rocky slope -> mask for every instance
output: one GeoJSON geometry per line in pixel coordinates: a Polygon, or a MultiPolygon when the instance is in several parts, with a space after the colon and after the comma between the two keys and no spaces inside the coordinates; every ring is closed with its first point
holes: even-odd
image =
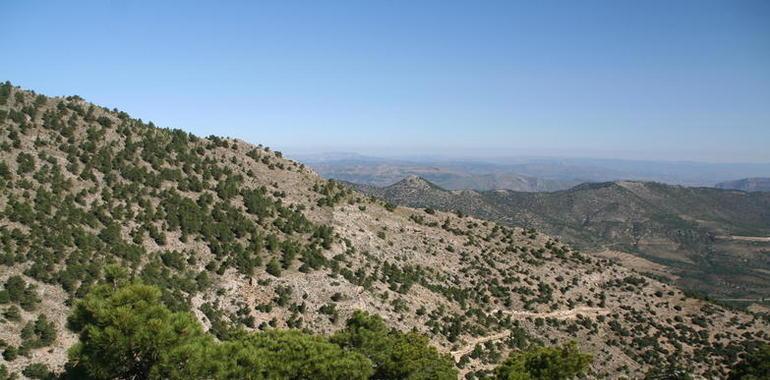
{"type": "Polygon", "coordinates": [[[103,270],[108,263],[120,264],[136,278],[163,288],[165,302],[177,309],[190,309],[214,335],[230,323],[256,329],[303,328],[319,332],[334,332],[354,310],[361,309],[381,315],[393,328],[418,330],[428,335],[436,346],[455,358],[462,373],[471,377],[495,366],[508,352],[533,343],[552,344],[574,340],[594,355],[591,377],[640,377],[651,368],[670,362],[702,375],[724,376],[743,349],[770,339],[768,321],[759,315],[736,311],[686,296],[680,290],[606,260],[585,255],[544,234],[440,211],[395,207],[324,179],[268,148],[219,137],[200,138],[178,130],[161,129],[120,112],[95,106],[78,97],[47,97],[6,85],[0,86],[0,168],[0,337],[9,352],[0,362],[16,373],[31,363],[44,363],[57,370],[66,362],[66,349],[76,338],[64,327],[69,305],[97,282],[113,275],[103,270]],[[24,326],[44,315],[57,332],[52,343],[49,334],[24,326]]]}

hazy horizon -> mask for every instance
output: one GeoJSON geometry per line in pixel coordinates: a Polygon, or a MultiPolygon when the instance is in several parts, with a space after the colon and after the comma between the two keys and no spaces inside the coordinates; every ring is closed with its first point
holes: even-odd
{"type": "Polygon", "coordinates": [[[770,163],[770,3],[762,1],[602,2],[477,3],[443,2],[332,3],[200,3],[193,7],[172,3],[98,1],[77,3],[43,2],[4,2],[0,6],[8,26],[0,44],[7,59],[0,61],[0,79],[48,95],[76,95],[109,108],[115,107],[163,127],[179,128],[201,135],[226,135],[288,151],[352,151],[373,155],[451,155],[461,157],[519,156],[582,157],[633,160],[750,163],[770,163]]]}
{"type": "Polygon", "coordinates": [[[504,163],[510,161],[561,160],[597,160],[656,163],[722,165],[770,165],[770,161],[716,161],[693,159],[658,159],[647,156],[641,156],[637,158],[630,156],[593,154],[589,153],[584,154],[576,153],[571,154],[564,152],[549,154],[541,151],[528,153],[518,150],[503,151],[487,150],[480,149],[476,151],[472,150],[461,152],[430,150],[409,150],[397,152],[384,149],[374,149],[370,150],[298,148],[274,146],[270,148],[280,151],[289,158],[293,156],[305,158],[327,156],[358,156],[366,158],[411,161],[474,161],[494,163],[504,163]]]}
{"type": "Polygon", "coordinates": [[[462,185],[454,183],[450,184],[458,189],[475,188],[474,181],[479,181],[483,186],[491,178],[508,178],[524,176],[533,179],[559,181],[559,185],[552,184],[555,189],[569,188],[578,183],[615,181],[620,180],[649,181],[688,186],[713,186],[723,182],[749,178],[770,177],[770,163],[722,163],[687,161],[624,160],[615,158],[524,156],[485,156],[399,155],[364,155],[348,152],[304,153],[282,151],[284,156],[308,164],[324,177],[357,183],[383,186],[393,184],[413,174],[429,180],[446,181],[452,177],[477,178],[473,180],[466,180],[462,185]]]}

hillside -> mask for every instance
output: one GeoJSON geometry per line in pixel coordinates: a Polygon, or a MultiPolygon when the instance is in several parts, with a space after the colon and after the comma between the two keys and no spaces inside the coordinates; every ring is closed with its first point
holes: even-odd
{"type": "Polygon", "coordinates": [[[715,186],[716,188],[737,190],[749,192],[754,192],[759,191],[770,192],[770,178],[757,177],[755,178],[746,178],[738,180],[722,182],[716,184],[715,186]]]}
{"type": "Polygon", "coordinates": [[[746,193],[708,188],[692,188],[655,183],[623,181],[581,185],[569,190],[549,193],[449,191],[430,185],[423,179],[411,177],[386,188],[358,187],[363,191],[395,203],[415,207],[430,207],[443,210],[458,210],[464,213],[514,226],[537,229],[558,237],[580,248],[597,252],[672,279],[682,286],[720,299],[757,299],[770,296],[770,240],[770,193],[746,193]]]}
{"type": "Polygon", "coordinates": [[[589,375],[596,378],[639,377],[654,367],[682,366],[696,374],[724,377],[743,351],[769,339],[770,325],[763,316],[733,310],[685,296],[680,290],[605,259],[590,257],[542,233],[438,211],[396,207],[323,179],[300,163],[287,160],[267,147],[220,137],[200,138],[179,130],[167,130],[129,117],[126,113],[89,104],[79,97],[47,97],[6,85],[0,87],[0,302],[4,354],[0,364],[17,373],[34,362],[60,371],[67,360],[66,351],[78,338],[64,325],[72,304],[99,283],[110,283],[116,274],[106,268],[122,267],[134,278],[163,289],[161,300],[173,310],[190,310],[208,331],[224,340],[229,324],[256,330],[300,328],[319,333],[336,332],[357,309],[380,315],[389,326],[405,331],[416,329],[442,352],[451,356],[464,376],[491,369],[510,352],[534,344],[555,345],[573,340],[594,356],[589,375]]]}

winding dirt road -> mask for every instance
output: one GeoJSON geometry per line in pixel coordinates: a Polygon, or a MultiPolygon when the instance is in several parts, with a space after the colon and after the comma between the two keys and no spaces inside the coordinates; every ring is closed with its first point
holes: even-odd
{"type": "Polygon", "coordinates": [[[483,337],[478,337],[469,342],[467,345],[458,350],[449,352],[457,363],[463,356],[468,354],[472,352],[476,346],[476,345],[485,343],[489,341],[493,341],[502,339],[510,336],[510,330],[505,330],[505,331],[495,334],[483,337]]]}
{"type": "MultiPolygon", "coordinates": [[[[502,310],[501,313],[521,317],[544,318],[566,319],[577,318],[578,315],[582,315],[588,317],[609,314],[609,310],[605,308],[582,306],[573,309],[565,310],[559,310],[551,312],[542,313],[526,311],[514,311],[502,310]]],[[[492,314],[498,312],[498,310],[494,310],[492,314]]]]}
{"type": "MultiPolygon", "coordinates": [[[[524,311],[494,310],[489,314],[500,312],[517,317],[568,319],[577,318],[578,314],[588,317],[592,317],[609,314],[609,309],[595,307],[581,306],[573,309],[541,313],[536,312],[524,311]]],[[[461,348],[449,353],[457,363],[463,356],[472,352],[478,344],[482,344],[491,341],[503,339],[510,336],[510,330],[506,330],[498,333],[486,336],[474,338],[461,348]]]]}
{"type": "Polygon", "coordinates": [[[728,240],[748,241],[751,242],[770,242],[770,237],[765,237],[745,236],[728,235],[724,236],[716,236],[717,239],[728,240]]]}

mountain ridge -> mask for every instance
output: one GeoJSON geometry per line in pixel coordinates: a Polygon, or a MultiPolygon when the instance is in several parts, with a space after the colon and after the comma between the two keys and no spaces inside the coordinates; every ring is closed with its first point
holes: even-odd
{"type": "Polygon", "coordinates": [[[67,360],[66,349],[78,339],[65,325],[70,304],[113,275],[103,269],[116,264],[134,279],[163,288],[163,301],[175,310],[189,310],[210,333],[224,340],[230,325],[247,329],[300,328],[323,334],[340,330],[342,321],[358,309],[380,315],[391,328],[425,334],[442,353],[460,353],[456,364],[462,375],[486,375],[507,353],[534,345],[552,345],[574,340],[595,357],[588,377],[640,376],[663,363],[688,363],[688,370],[698,375],[726,376],[732,363],[748,348],[770,340],[770,326],[762,315],[738,311],[690,297],[675,287],[603,259],[589,256],[539,232],[441,211],[396,207],[322,178],[302,164],[291,161],[267,147],[215,136],[201,138],[180,130],[162,129],[118,111],[95,106],[77,97],[50,98],[6,84],[0,85],[0,226],[0,284],[3,292],[17,294],[20,280],[24,289],[19,300],[9,298],[0,305],[4,314],[0,338],[20,355],[3,355],[0,363],[16,373],[29,364],[41,363],[58,372],[67,360]],[[29,344],[24,325],[45,315],[59,334],[53,343],[40,347],[29,344]]]}
{"type": "Polygon", "coordinates": [[[356,159],[327,160],[309,161],[309,165],[325,178],[365,185],[378,186],[390,186],[409,176],[419,176],[427,179],[432,183],[451,190],[473,189],[482,191],[498,189],[511,189],[523,191],[553,191],[567,188],[581,182],[574,179],[541,178],[528,175],[523,175],[499,168],[494,165],[480,163],[472,164],[460,162],[456,163],[450,162],[422,163],[403,160],[389,160],[384,162],[376,158],[360,158],[356,159]],[[476,166],[484,167],[484,170],[475,170],[476,166]],[[468,165],[472,166],[473,170],[467,169],[468,165]]]}

